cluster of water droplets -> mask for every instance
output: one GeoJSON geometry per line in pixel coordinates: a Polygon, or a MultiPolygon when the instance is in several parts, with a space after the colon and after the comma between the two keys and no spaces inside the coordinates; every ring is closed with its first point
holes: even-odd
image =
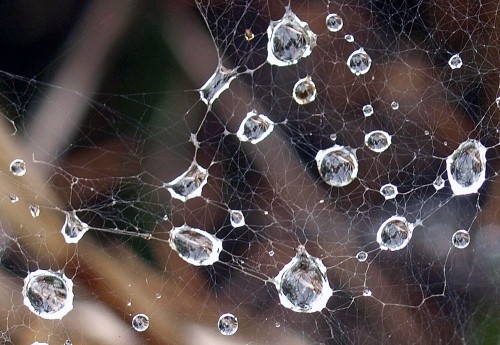
{"type": "Polygon", "coordinates": [[[356,155],[355,150],[347,146],[335,145],[327,149],[318,151],[318,152],[315,158],[319,174],[324,181],[331,186],[338,187],[342,187],[348,185],[357,177],[358,169],[358,161],[356,155]]]}
{"type": "Polygon", "coordinates": [[[173,228],[170,232],[169,244],[172,249],[177,252],[182,259],[191,264],[197,266],[206,266],[211,265],[218,261],[220,253],[222,250],[222,240],[204,230],[193,228],[184,224],[183,226],[173,228]]]}

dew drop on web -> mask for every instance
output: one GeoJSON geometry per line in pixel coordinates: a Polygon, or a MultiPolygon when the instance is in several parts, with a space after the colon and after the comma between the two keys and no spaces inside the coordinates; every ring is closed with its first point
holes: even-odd
{"type": "Polygon", "coordinates": [[[470,243],[470,235],[468,231],[464,230],[458,230],[453,234],[452,239],[453,246],[459,249],[463,249],[467,247],[470,243]]]}
{"type": "Polygon", "coordinates": [[[224,335],[229,336],[235,334],[238,329],[238,321],[237,317],[230,313],[226,313],[222,315],[221,315],[218,321],[218,328],[221,334],[224,335]]]}
{"type": "Polygon", "coordinates": [[[394,110],[398,110],[399,108],[399,103],[394,101],[391,103],[391,108],[394,110]]]}
{"type": "Polygon", "coordinates": [[[213,264],[219,260],[219,255],[222,250],[222,242],[223,241],[203,230],[198,229],[183,225],[183,226],[173,228],[170,232],[169,244],[172,249],[177,252],[180,257],[190,264],[197,266],[207,266],[213,264]]]}
{"type": "Polygon", "coordinates": [[[73,309],[73,282],[61,272],[55,272],[47,270],[38,270],[34,272],[30,272],[24,280],[24,285],[22,293],[24,300],[24,304],[28,307],[30,311],[45,319],[60,319],[73,309]]]}
{"type": "Polygon", "coordinates": [[[15,195],[9,195],[9,200],[10,198],[11,203],[17,203],[19,201],[19,197],[15,195]]]}
{"type": "Polygon", "coordinates": [[[364,116],[367,117],[371,116],[374,112],[372,105],[368,104],[369,105],[364,105],[362,109],[364,116]]]}
{"type": "Polygon", "coordinates": [[[310,29],[307,23],[302,21],[294,14],[289,6],[287,6],[284,16],[279,20],[271,22],[267,30],[268,40],[267,49],[268,53],[267,62],[272,65],[281,66],[287,66],[295,64],[301,59],[309,56],[316,45],[316,35],[310,29]]]}
{"type": "Polygon", "coordinates": [[[363,262],[367,260],[368,256],[368,253],[364,251],[361,251],[356,254],[356,257],[359,262],[363,262]]]}
{"type": "Polygon", "coordinates": [[[372,292],[371,290],[366,288],[367,289],[364,289],[362,293],[364,295],[362,296],[368,297],[372,296],[372,292]]]}
{"type": "Polygon", "coordinates": [[[173,198],[183,201],[196,197],[201,196],[202,191],[203,187],[207,182],[208,178],[208,170],[203,168],[197,162],[193,162],[186,172],[185,172],[176,178],[172,181],[164,185],[170,193],[173,198]]]}
{"type": "Polygon", "coordinates": [[[231,82],[237,77],[237,73],[236,69],[230,69],[223,67],[225,66],[219,65],[214,73],[200,89],[199,91],[201,100],[209,106],[219,97],[221,93],[229,88],[231,82]]]}
{"type": "Polygon", "coordinates": [[[385,151],[391,144],[391,136],[387,132],[380,130],[375,130],[365,135],[365,145],[371,150],[378,153],[385,151]]]}
{"type": "Polygon", "coordinates": [[[448,180],[454,194],[457,195],[463,195],[477,193],[485,180],[486,162],[486,148],[477,140],[470,139],[458,145],[460,146],[446,159],[448,180]]]}
{"type": "Polygon", "coordinates": [[[66,243],[77,243],[89,229],[89,225],[85,223],[77,216],[75,211],[71,212],[67,212],[65,222],[61,228],[61,232],[65,239],[66,243]]]}
{"type": "Polygon", "coordinates": [[[344,37],[345,40],[350,43],[354,42],[354,40],[355,40],[353,35],[349,34],[346,34],[344,37]]]}
{"type": "Polygon", "coordinates": [[[39,216],[40,214],[40,207],[36,205],[29,205],[29,210],[32,217],[35,218],[39,216]]]}
{"type": "Polygon", "coordinates": [[[283,268],[276,277],[274,281],[279,294],[280,303],[285,307],[296,312],[309,313],[320,311],[326,307],[328,300],[333,292],[329,284],[326,274],[326,268],[320,259],[310,256],[302,245],[298,247],[296,256],[287,264],[283,268]]]}
{"type": "Polygon", "coordinates": [[[329,14],[326,18],[326,25],[329,31],[332,32],[337,32],[341,30],[343,26],[343,20],[338,14],[332,13],[333,14],[329,14]]]}
{"type": "Polygon", "coordinates": [[[327,149],[318,151],[315,159],[317,164],[318,171],[322,179],[328,184],[335,187],[340,187],[348,185],[356,178],[358,171],[358,161],[354,150],[349,147],[339,145],[335,145],[327,149]]]}
{"type": "Polygon", "coordinates": [[[312,80],[310,76],[306,76],[305,78],[299,79],[296,83],[293,88],[293,92],[292,94],[295,101],[300,105],[304,105],[313,102],[316,98],[317,93],[315,84],[312,80]]]}
{"type": "Polygon", "coordinates": [[[380,193],[386,200],[393,199],[398,195],[398,190],[397,186],[394,185],[389,183],[384,185],[380,188],[380,193]]]}
{"type": "Polygon", "coordinates": [[[237,136],[241,142],[249,142],[253,144],[256,144],[263,140],[272,132],[274,128],[274,124],[267,116],[262,114],[258,114],[256,110],[252,110],[254,111],[249,112],[243,120],[237,132],[237,136]]]}
{"type": "Polygon", "coordinates": [[[463,66],[463,62],[459,54],[454,54],[456,55],[451,56],[448,62],[449,66],[453,69],[457,69],[463,66]]]}
{"type": "Polygon", "coordinates": [[[63,344],[64,345],[73,345],[71,340],[67,339],[63,344]]]}
{"type": "Polygon", "coordinates": [[[25,175],[26,171],[26,163],[21,159],[16,159],[12,161],[10,165],[10,170],[13,175],[17,176],[21,176],[25,175]]]}
{"type": "Polygon", "coordinates": [[[350,69],[352,73],[358,76],[362,74],[366,74],[370,69],[372,61],[370,57],[363,48],[359,48],[361,49],[356,50],[348,57],[347,64],[350,69]]]}
{"type": "Polygon", "coordinates": [[[134,316],[131,323],[134,330],[138,332],[143,332],[147,330],[149,326],[150,322],[149,317],[145,314],[140,313],[134,316]]]}
{"type": "Polygon", "coordinates": [[[497,97],[495,101],[498,108],[499,107],[500,109],[500,96],[498,97],[497,97]]]}
{"type": "Polygon", "coordinates": [[[231,210],[230,213],[230,219],[231,225],[235,228],[240,227],[245,225],[245,221],[244,214],[239,210],[231,210]]]}
{"type": "Polygon", "coordinates": [[[445,184],[445,183],[444,179],[440,176],[437,176],[435,180],[433,181],[433,185],[436,190],[440,190],[440,189],[444,188],[445,184]]]}
{"type": "Polygon", "coordinates": [[[402,249],[407,246],[411,238],[414,226],[414,225],[410,223],[403,217],[397,216],[393,216],[385,221],[380,227],[377,233],[377,242],[379,243],[380,249],[385,250],[389,250],[394,251],[402,249]]]}

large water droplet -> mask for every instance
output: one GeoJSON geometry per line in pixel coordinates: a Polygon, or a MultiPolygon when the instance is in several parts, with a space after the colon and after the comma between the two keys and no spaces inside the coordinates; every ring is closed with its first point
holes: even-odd
{"type": "Polygon", "coordinates": [[[352,182],[356,178],[358,171],[358,161],[356,157],[355,152],[352,148],[338,145],[334,145],[334,146],[325,150],[320,150],[317,154],[315,159],[316,161],[319,173],[323,180],[330,185],[336,187],[340,187],[345,186],[352,182]]]}
{"type": "Polygon", "coordinates": [[[21,176],[25,175],[26,171],[26,166],[25,162],[21,159],[16,159],[12,161],[10,165],[10,170],[14,176],[21,176]]]}
{"type": "Polygon", "coordinates": [[[66,243],[77,243],[89,229],[89,225],[85,223],[77,216],[75,211],[71,212],[66,212],[66,219],[61,229],[61,233],[62,233],[65,239],[66,243]]]}
{"type": "Polygon", "coordinates": [[[170,233],[169,243],[172,249],[176,251],[182,259],[191,264],[197,266],[204,266],[211,265],[219,260],[219,255],[222,250],[222,241],[216,237],[203,230],[192,228],[186,225],[179,227],[173,228],[170,233]]]}
{"type": "Polygon", "coordinates": [[[363,262],[367,260],[368,256],[368,253],[364,251],[361,251],[356,254],[356,257],[359,262],[363,262]]]}
{"type": "Polygon", "coordinates": [[[349,57],[347,61],[347,65],[348,65],[352,73],[359,76],[359,75],[367,73],[370,69],[372,60],[362,47],[359,49],[354,51],[349,57]]]}
{"type": "Polygon", "coordinates": [[[150,323],[149,318],[146,314],[138,314],[133,317],[133,318],[131,323],[134,330],[138,331],[139,332],[143,332],[147,330],[149,326],[150,323]]]}
{"type": "Polygon", "coordinates": [[[371,116],[374,112],[372,105],[368,104],[369,105],[364,105],[362,109],[364,116],[367,117],[371,116]]]}
{"type": "Polygon", "coordinates": [[[436,190],[440,190],[440,189],[444,188],[445,184],[445,183],[444,179],[440,176],[437,176],[435,180],[433,181],[433,185],[436,190]]]}
{"type": "Polygon", "coordinates": [[[458,145],[460,146],[446,159],[448,179],[453,192],[456,195],[462,195],[476,193],[485,180],[486,160],[486,149],[479,141],[470,139],[458,145]]]}
{"type": "Polygon", "coordinates": [[[380,193],[386,200],[393,199],[398,195],[398,191],[397,186],[394,185],[389,183],[384,185],[380,188],[380,193]]]}
{"type": "Polygon", "coordinates": [[[238,328],[238,321],[236,317],[232,314],[228,313],[221,315],[218,321],[218,328],[221,334],[228,336],[235,334],[238,328]]]}
{"type": "Polygon", "coordinates": [[[377,233],[377,241],[380,245],[380,249],[386,250],[388,249],[392,251],[400,250],[406,246],[410,240],[413,232],[414,225],[410,223],[403,217],[397,216],[393,216],[385,221],[380,227],[377,233]]]}
{"type": "Polygon", "coordinates": [[[298,104],[303,105],[310,103],[314,101],[317,93],[315,84],[312,80],[310,76],[306,76],[305,78],[299,79],[296,83],[293,88],[293,98],[298,104]]]}
{"type": "Polygon", "coordinates": [[[172,197],[184,201],[196,197],[201,196],[202,191],[203,187],[207,182],[208,176],[208,170],[203,168],[197,162],[193,162],[186,172],[179,176],[169,183],[164,185],[170,193],[172,197]]]}
{"type": "Polygon", "coordinates": [[[73,282],[65,276],[62,272],[56,272],[45,270],[38,270],[28,274],[24,281],[24,285],[22,293],[24,297],[24,304],[34,313],[45,319],[60,319],[73,309],[73,282]]]}
{"type": "Polygon", "coordinates": [[[308,24],[302,21],[294,14],[288,5],[286,11],[282,19],[271,22],[267,30],[268,40],[267,48],[268,52],[267,62],[277,66],[286,66],[295,64],[301,59],[309,56],[316,45],[316,35],[309,28],[308,24]]]}
{"type": "Polygon", "coordinates": [[[391,144],[391,136],[387,132],[380,130],[375,130],[365,135],[365,145],[371,150],[378,153],[385,151],[391,144]]]}
{"type": "Polygon", "coordinates": [[[224,91],[229,88],[231,81],[237,77],[237,73],[236,69],[230,69],[223,67],[225,66],[220,65],[214,73],[200,89],[199,91],[201,100],[208,105],[211,105],[220,95],[224,91]]]}
{"type": "Polygon", "coordinates": [[[39,216],[40,214],[40,207],[36,205],[31,205],[30,203],[29,208],[29,209],[31,216],[35,218],[39,216]]]}
{"type": "Polygon", "coordinates": [[[334,13],[330,14],[326,17],[326,25],[329,31],[333,32],[337,32],[341,30],[343,26],[343,21],[341,17],[337,14],[334,13]]]}
{"type": "Polygon", "coordinates": [[[452,238],[452,242],[455,247],[461,249],[466,248],[470,243],[470,235],[468,231],[464,230],[458,230],[453,234],[452,238]]]}
{"type": "Polygon", "coordinates": [[[231,210],[230,213],[230,220],[231,224],[234,228],[244,226],[245,224],[245,219],[243,213],[239,210],[231,210]]]}
{"type": "Polygon", "coordinates": [[[283,268],[279,273],[275,279],[275,284],[278,291],[281,304],[285,307],[297,312],[303,312],[310,313],[320,311],[325,308],[328,301],[333,292],[329,285],[326,273],[326,268],[320,259],[310,256],[302,245],[297,249],[297,255],[287,264],[283,268]]]}
{"type": "Polygon", "coordinates": [[[458,55],[460,54],[456,54],[452,56],[451,56],[448,62],[449,66],[453,69],[457,69],[461,67],[462,67],[463,63],[461,57],[458,55]]]}
{"type": "Polygon", "coordinates": [[[274,124],[267,116],[262,114],[258,114],[257,111],[253,110],[247,114],[245,118],[240,125],[237,135],[240,141],[245,142],[249,141],[250,143],[255,144],[263,140],[272,132],[274,128],[274,124]]]}

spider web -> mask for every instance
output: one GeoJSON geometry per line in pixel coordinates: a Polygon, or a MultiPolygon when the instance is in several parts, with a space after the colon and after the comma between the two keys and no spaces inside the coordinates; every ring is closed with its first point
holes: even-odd
{"type": "MultiPolygon", "coordinates": [[[[0,340],[6,344],[117,344],[188,344],[193,342],[239,344],[498,344],[500,338],[498,247],[499,82],[498,3],[491,1],[468,2],[436,1],[372,2],[276,1],[211,1],[176,4],[157,2],[135,4],[116,1],[36,7],[4,4],[6,56],[0,66],[0,104],[2,111],[2,148],[0,204],[1,313],[0,340]],[[74,284],[73,308],[59,320],[45,319],[23,301],[25,278],[39,270],[59,271],[74,284]],[[276,54],[271,61],[269,39],[289,12],[311,32],[308,52],[282,67],[276,54]],[[330,290],[305,274],[297,284],[304,290],[294,292],[306,299],[314,297],[313,283],[326,289],[325,305],[303,313],[283,291],[286,270],[305,250],[316,275],[322,270],[330,290]],[[348,148],[357,170],[346,184],[336,187],[321,168],[318,152],[329,153],[333,148],[348,148]],[[201,248],[188,259],[173,237],[184,228],[198,229],[189,236],[202,236],[205,251],[220,241],[221,251],[204,262],[201,248]],[[376,234],[394,217],[410,230],[408,241],[395,250],[386,250],[376,234]],[[471,192],[456,192],[450,160],[464,177],[477,178],[473,169],[481,169],[485,179],[471,192]],[[300,105],[292,91],[301,80],[314,81],[314,100],[300,105]],[[253,141],[242,129],[246,119],[257,114],[267,133],[253,141]],[[349,64],[355,51],[367,53],[371,61],[367,71],[353,73],[349,64]],[[381,150],[370,149],[365,137],[382,130],[390,140],[381,150]],[[326,20],[333,13],[342,18],[342,27],[329,31],[326,20]],[[191,185],[176,186],[193,167],[197,173],[191,185]],[[470,237],[464,248],[453,237],[458,229],[470,237]],[[77,237],[69,240],[61,232],[70,222],[77,237]],[[460,150],[467,143],[484,146],[485,152],[460,150]],[[53,20],[45,22],[31,18],[37,10],[53,20]],[[232,218],[232,211],[241,211],[241,223],[232,218]],[[19,13],[33,20],[21,24],[19,13]],[[185,191],[195,187],[196,197],[185,191]]],[[[252,135],[259,136],[259,127],[253,127],[252,135]]]]}

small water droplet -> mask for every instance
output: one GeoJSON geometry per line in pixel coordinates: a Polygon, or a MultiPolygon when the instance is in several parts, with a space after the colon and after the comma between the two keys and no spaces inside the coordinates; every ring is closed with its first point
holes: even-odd
{"type": "Polygon", "coordinates": [[[343,20],[338,14],[332,13],[333,14],[329,14],[326,18],[326,25],[329,31],[333,32],[337,32],[341,30],[343,26],[343,20]]]}
{"type": "MultiPolygon", "coordinates": [[[[130,300],[127,304],[127,307],[131,307],[132,306],[132,302],[130,300]]],[[[130,285],[129,284],[129,286],[130,286],[130,285]]]]}
{"type": "Polygon", "coordinates": [[[246,30],[245,28],[245,34],[244,36],[246,41],[248,42],[252,41],[255,37],[254,32],[253,34],[252,30],[247,28],[246,30]]]}
{"type": "Polygon", "coordinates": [[[61,272],[55,272],[47,270],[38,270],[34,272],[30,272],[24,280],[24,285],[22,293],[24,300],[24,304],[28,307],[30,311],[38,315],[44,319],[60,319],[73,309],[73,282],[61,272]]]}
{"type": "Polygon", "coordinates": [[[138,314],[133,317],[133,318],[131,323],[134,330],[138,331],[139,332],[143,332],[147,330],[149,326],[150,322],[149,317],[145,314],[138,314]]]}
{"type": "Polygon", "coordinates": [[[394,111],[395,110],[399,109],[399,103],[394,101],[391,103],[391,107],[394,111]]]}
{"type": "Polygon", "coordinates": [[[230,213],[230,219],[231,225],[235,228],[240,227],[245,225],[245,218],[241,210],[231,210],[230,213]]]}
{"type": "Polygon", "coordinates": [[[500,96],[498,96],[495,101],[498,108],[499,107],[500,109],[500,96]]]}
{"type": "Polygon", "coordinates": [[[325,308],[328,301],[333,292],[329,285],[326,273],[326,268],[320,259],[310,256],[302,245],[297,249],[297,255],[287,264],[283,268],[279,273],[275,279],[275,284],[278,291],[281,304],[285,307],[297,312],[310,313],[320,311],[325,308]]]}
{"type": "Polygon", "coordinates": [[[390,249],[388,250],[394,251],[399,250],[407,246],[412,236],[414,226],[406,220],[406,218],[398,216],[393,216],[386,220],[380,227],[377,233],[377,241],[380,245],[380,249],[385,250],[390,249]]]}
{"type": "Polygon", "coordinates": [[[222,240],[221,240],[205,231],[184,225],[184,226],[173,228],[170,232],[169,244],[171,248],[177,252],[182,259],[191,264],[197,266],[204,266],[211,265],[219,260],[219,255],[222,250],[222,240]]]}
{"type": "Polygon", "coordinates": [[[49,345],[49,344],[45,342],[40,342],[36,341],[31,344],[32,345],[49,345]]]}
{"type": "Polygon", "coordinates": [[[433,185],[436,190],[440,190],[440,189],[444,188],[445,184],[445,183],[444,179],[441,176],[437,176],[433,183],[433,185]]]}
{"type": "Polygon", "coordinates": [[[366,288],[366,289],[363,290],[363,296],[368,297],[372,296],[372,292],[371,290],[366,288]]]}
{"type": "Polygon", "coordinates": [[[389,183],[384,185],[380,188],[380,193],[386,200],[393,199],[398,195],[398,190],[397,186],[394,185],[389,183]]]}
{"type": "Polygon", "coordinates": [[[13,175],[17,176],[21,176],[25,175],[26,171],[26,165],[23,159],[16,159],[12,161],[10,165],[10,170],[13,175]]]}
{"type": "Polygon", "coordinates": [[[202,191],[203,187],[207,182],[209,174],[207,169],[205,169],[195,162],[193,162],[186,172],[182,174],[169,183],[165,184],[165,186],[170,193],[173,198],[183,201],[196,197],[201,196],[202,191]]]}
{"type": "Polygon", "coordinates": [[[267,116],[262,114],[258,114],[257,111],[253,110],[246,115],[239,128],[237,135],[240,141],[244,142],[248,141],[253,144],[256,144],[263,140],[272,132],[274,128],[274,124],[267,116]]]}
{"type": "Polygon", "coordinates": [[[35,218],[39,216],[40,214],[40,207],[36,205],[29,205],[29,209],[31,216],[35,218]]]}
{"type": "Polygon", "coordinates": [[[370,69],[372,60],[362,47],[359,49],[354,51],[349,57],[347,61],[347,65],[348,65],[352,73],[358,76],[367,73],[370,69]]]}
{"type": "Polygon", "coordinates": [[[371,116],[374,112],[372,105],[368,104],[369,105],[364,105],[362,109],[364,116],[367,117],[371,116]]]}
{"type": "Polygon", "coordinates": [[[461,195],[477,193],[485,180],[486,162],[486,149],[479,141],[470,139],[458,145],[460,146],[446,159],[448,179],[453,192],[456,195],[461,195]]]}
{"type": "Polygon", "coordinates": [[[280,322],[276,322],[275,325],[276,328],[282,327],[281,326],[280,322]]]}
{"type": "Polygon", "coordinates": [[[156,299],[161,299],[162,295],[160,293],[156,293],[156,297],[155,295],[156,299]]]}
{"type": "Polygon", "coordinates": [[[231,82],[237,77],[237,73],[236,69],[231,70],[221,65],[219,65],[214,73],[207,81],[199,90],[200,97],[203,102],[210,106],[220,95],[221,93],[229,88],[231,82]]]}
{"type": "Polygon", "coordinates": [[[340,187],[348,185],[356,178],[358,171],[358,161],[356,157],[355,152],[352,148],[338,145],[334,145],[334,146],[325,150],[320,150],[317,154],[315,159],[319,173],[322,179],[328,184],[335,187],[340,187]]]}
{"type": "Polygon", "coordinates": [[[462,249],[466,248],[470,243],[470,235],[468,231],[464,230],[459,230],[454,233],[452,237],[452,241],[453,245],[457,248],[462,249]]]}
{"type": "Polygon", "coordinates": [[[330,140],[335,141],[336,141],[337,137],[337,134],[334,133],[330,135],[330,140]]]}
{"type": "Polygon", "coordinates": [[[268,252],[269,256],[271,256],[271,257],[275,255],[275,252],[272,250],[268,252]]]}
{"type": "Polygon", "coordinates": [[[310,76],[306,76],[305,78],[299,79],[296,83],[293,88],[293,98],[298,104],[303,105],[310,103],[314,101],[317,93],[315,84],[312,80],[310,76]]]}
{"type": "Polygon", "coordinates": [[[459,54],[454,54],[456,55],[451,56],[448,62],[449,66],[453,69],[457,69],[463,66],[463,62],[459,54]]]}
{"type": "Polygon", "coordinates": [[[66,342],[63,343],[63,345],[73,345],[71,341],[71,340],[68,339],[64,341],[66,342]]]}
{"type": "Polygon", "coordinates": [[[359,262],[363,262],[367,260],[368,256],[368,253],[364,251],[361,251],[356,254],[356,257],[359,262]]]}
{"type": "Polygon", "coordinates": [[[344,37],[344,38],[346,41],[351,43],[354,42],[354,36],[350,34],[346,34],[344,37]]]}
{"type": "Polygon", "coordinates": [[[302,21],[294,14],[288,5],[283,18],[279,20],[271,22],[267,30],[268,39],[267,50],[268,52],[267,63],[278,66],[286,66],[295,64],[301,59],[309,56],[316,45],[316,34],[311,31],[307,23],[302,21]]]}
{"type": "Polygon", "coordinates": [[[17,203],[19,201],[19,197],[15,195],[9,195],[9,200],[10,198],[11,203],[17,203]]]}
{"type": "Polygon", "coordinates": [[[77,243],[89,229],[89,225],[85,223],[77,216],[75,211],[66,213],[66,219],[61,229],[61,233],[62,233],[65,239],[66,243],[77,243]]]}
{"type": "Polygon", "coordinates": [[[221,334],[224,335],[229,336],[235,334],[238,328],[238,321],[236,317],[232,314],[228,313],[221,315],[218,321],[218,328],[221,334]]]}
{"type": "Polygon", "coordinates": [[[426,136],[430,135],[430,132],[427,130],[425,130],[424,133],[426,136]]]}
{"type": "Polygon", "coordinates": [[[391,136],[387,132],[380,130],[375,130],[365,135],[365,145],[371,150],[378,153],[385,151],[391,144],[391,136]]]}

